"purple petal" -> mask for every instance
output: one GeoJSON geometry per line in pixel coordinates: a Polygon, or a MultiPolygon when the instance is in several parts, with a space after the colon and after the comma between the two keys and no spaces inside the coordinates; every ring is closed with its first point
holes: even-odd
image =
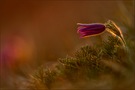
{"type": "Polygon", "coordinates": [[[92,23],[94,24],[77,24],[80,26],[76,29],[79,30],[76,32],[80,33],[81,37],[83,37],[91,35],[99,34],[105,30],[105,25],[97,23],[92,23]]]}
{"type": "MultiPolygon", "coordinates": [[[[83,26],[84,27],[82,28],[77,29],[80,31],[82,31],[92,30],[101,29],[105,29],[105,26],[102,24],[92,24],[88,26],[83,26]]],[[[78,27],[83,27],[81,26],[78,27]]]]}

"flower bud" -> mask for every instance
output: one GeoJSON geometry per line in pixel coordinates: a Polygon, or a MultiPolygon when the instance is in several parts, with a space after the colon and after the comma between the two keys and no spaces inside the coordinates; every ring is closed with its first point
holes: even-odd
{"type": "Polygon", "coordinates": [[[79,31],[77,31],[80,35],[81,38],[85,37],[90,36],[96,35],[102,33],[105,29],[105,25],[103,24],[98,23],[88,24],[83,24],[79,23],[76,25],[80,25],[79,26],[77,30],[79,31]]]}

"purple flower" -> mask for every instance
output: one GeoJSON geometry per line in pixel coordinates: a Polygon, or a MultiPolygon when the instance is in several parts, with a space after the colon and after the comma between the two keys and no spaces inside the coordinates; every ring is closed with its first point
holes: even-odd
{"type": "Polygon", "coordinates": [[[105,25],[103,24],[97,23],[89,24],[85,24],[77,23],[79,24],[76,24],[80,26],[76,29],[79,31],[77,31],[80,35],[81,38],[88,36],[91,36],[96,35],[102,33],[105,29],[105,25]]]}

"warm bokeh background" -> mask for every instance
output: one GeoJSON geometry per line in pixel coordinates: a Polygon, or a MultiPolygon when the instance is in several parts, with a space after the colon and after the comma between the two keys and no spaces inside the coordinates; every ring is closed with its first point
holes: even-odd
{"type": "MultiPolygon", "coordinates": [[[[77,25],[75,24],[79,22],[84,23],[92,23],[96,22],[103,23],[107,21],[109,19],[116,21],[119,25],[125,24],[120,22],[125,22],[128,26],[133,28],[133,19],[132,15],[134,15],[134,7],[133,0],[125,0],[121,1],[117,0],[92,0],[88,1],[88,0],[84,1],[78,0],[53,1],[37,0],[1,0],[0,3],[0,10],[1,14],[0,14],[1,48],[1,75],[0,75],[2,79],[0,80],[5,83],[0,86],[5,85],[5,84],[8,79],[16,78],[15,76],[13,77],[8,73],[12,73],[24,75],[23,73],[26,72],[32,72],[32,70],[34,70],[39,66],[43,64],[51,64],[48,62],[53,61],[57,61],[57,59],[61,57],[65,57],[68,54],[72,55],[72,52],[82,45],[87,43],[91,42],[95,43],[97,38],[96,39],[92,37],[91,39],[80,39],[78,33],[77,35],[76,31],[77,25]],[[4,77],[10,77],[5,79],[4,77]]],[[[122,26],[124,34],[126,35],[126,30],[122,26]]]]}

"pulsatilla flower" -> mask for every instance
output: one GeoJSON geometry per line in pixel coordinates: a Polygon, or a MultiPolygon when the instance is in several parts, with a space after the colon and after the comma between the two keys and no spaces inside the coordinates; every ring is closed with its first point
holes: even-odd
{"type": "Polygon", "coordinates": [[[104,24],[98,23],[87,24],[83,24],[79,23],[77,25],[79,26],[77,30],[79,30],[77,32],[79,33],[81,38],[82,38],[95,35],[100,34],[104,31],[106,30],[107,31],[112,35],[117,37],[120,39],[118,40],[122,40],[121,41],[125,47],[126,43],[120,28],[113,22],[114,21],[109,20],[104,24]]]}
{"type": "Polygon", "coordinates": [[[78,31],[77,31],[80,35],[81,38],[85,37],[90,36],[96,35],[102,33],[105,29],[105,25],[103,24],[98,23],[86,24],[77,23],[77,24],[79,27],[78,26],[78,31]]]}

